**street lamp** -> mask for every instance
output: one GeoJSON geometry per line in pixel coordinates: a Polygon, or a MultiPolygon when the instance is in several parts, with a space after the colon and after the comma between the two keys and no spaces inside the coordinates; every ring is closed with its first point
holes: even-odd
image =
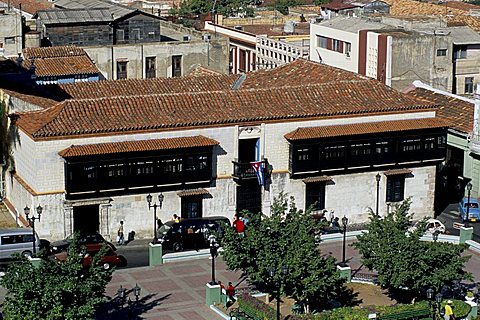
{"type": "Polygon", "coordinates": [[[157,206],[160,210],[162,208],[162,204],[164,199],[164,196],[161,192],[158,196],[158,204],[155,202],[152,206],[152,200],[153,198],[151,194],[148,194],[147,197],[146,197],[149,209],[154,208],[154,225],[153,223],[154,229],[153,227],[154,237],[152,243],[155,244],[158,242],[157,231],[157,206]]]}
{"type": "Polygon", "coordinates": [[[345,266],[346,264],[346,229],[348,222],[348,218],[345,216],[344,216],[341,221],[342,221],[343,229],[343,250],[342,261],[342,265],[345,266]]]}
{"type": "Polygon", "coordinates": [[[217,284],[215,278],[215,258],[217,257],[218,253],[218,244],[215,237],[211,235],[210,240],[210,251],[212,263],[212,270],[211,275],[212,273],[212,279],[210,283],[210,285],[215,285],[217,284]]]}
{"type": "Polygon", "coordinates": [[[435,319],[435,313],[433,309],[432,308],[432,303],[434,291],[432,288],[428,288],[426,292],[427,294],[427,298],[429,302],[429,308],[432,315],[432,319],[435,319]]]}
{"type": "Polygon", "coordinates": [[[467,209],[466,214],[466,226],[470,225],[469,224],[469,222],[470,216],[469,218],[470,201],[472,186],[473,185],[469,182],[466,187],[467,187],[468,195],[467,209]]]}
{"type": "MultiPolygon", "coordinates": [[[[120,305],[123,307],[124,304],[127,299],[128,311],[127,309],[128,314],[128,316],[127,314],[128,319],[132,319],[133,310],[132,309],[132,302],[128,296],[127,290],[120,285],[120,287],[117,291],[117,295],[119,299],[120,305]]],[[[141,288],[139,287],[137,282],[135,286],[132,290],[135,297],[135,302],[134,306],[136,306],[136,304],[138,304],[139,297],[141,292],[141,288]]]]}
{"type": "Polygon", "coordinates": [[[379,188],[380,184],[381,176],[378,172],[375,177],[376,181],[376,210],[375,212],[377,217],[379,214],[379,188]]]}
{"type": "Polygon", "coordinates": [[[436,316],[437,312],[439,315],[440,313],[441,302],[443,297],[441,293],[439,292],[438,292],[435,297],[436,303],[436,311],[435,315],[434,320],[436,320],[436,316]]]}
{"type": "Polygon", "coordinates": [[[24,209],[24,213],[28,222],[30,227],[32,227],[33,243],[33,254],[36,254],[36,241],[35,224],[35,220],[39,220],[40,222],[40,219],[43,209],[39,204],[38,207],[36,209],[37,213],[37,217],[36,218],[33,214],[32,217],[29,217],[30,213],[30,209],[27,205],[24,209]]]}
{"type": "MultiPolygon", "coordinates": [[[[281,288],[282,278],[278,281],[273,280],[275,279],[276,270],[274,266],[271,266],[269,270],[269,274],[272,281],[277,288],[277,298],[276,296],[277,302],[277,315],[276,320],[280,320],[281,315],[280,310],[280,292],[281,288]]],[[[283,277],[285,277],[288,273],[288,266],[286,265],[282,265],[282,269],[281,272],[283,277]]]]}

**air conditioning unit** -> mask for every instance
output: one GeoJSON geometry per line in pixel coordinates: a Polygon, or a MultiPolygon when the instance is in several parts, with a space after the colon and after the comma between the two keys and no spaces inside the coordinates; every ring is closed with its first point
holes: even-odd
{"type": "Polygon", "coordinates": [[[184,35],[183,37],[183,41],[190,41],[191,40],[191,36],[189,35],[184,35]]]}

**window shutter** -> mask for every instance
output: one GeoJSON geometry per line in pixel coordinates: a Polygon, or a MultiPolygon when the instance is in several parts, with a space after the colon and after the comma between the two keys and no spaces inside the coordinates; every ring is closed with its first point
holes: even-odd
{"type": "Polygon", "coordinates": [[[332,50],[333,44],[333,40],[331,38],[327,38],[327,48],[328,50],[332,50]]]}

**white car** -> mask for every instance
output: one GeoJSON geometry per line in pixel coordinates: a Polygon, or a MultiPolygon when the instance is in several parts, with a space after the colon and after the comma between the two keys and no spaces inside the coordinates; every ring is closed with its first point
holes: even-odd
{"type": "MultiPolygon", "coordinates": [[[[444,224],[440,221],[437,219],[429,218],[431,219],[428,219],[426,224],[425,227],[425,232],[431,234],[435,233],[436,232],[441,233],[445,233],[446,232],[446,228],[444,224]]],[[[413,226],[408,229],[409,232],[414,232],[416,229],[419,222],[416,222],[413,226]]]]}

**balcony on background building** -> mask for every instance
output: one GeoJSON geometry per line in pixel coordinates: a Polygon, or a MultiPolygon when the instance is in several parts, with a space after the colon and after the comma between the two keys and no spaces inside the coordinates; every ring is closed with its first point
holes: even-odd
{"type": "Polygon", "coordinates": [[[480,156],[480,134],[472,134],[470,140],[469,146],[470,148],[470,152],[474,153],[475,155],[480,156]]]}

